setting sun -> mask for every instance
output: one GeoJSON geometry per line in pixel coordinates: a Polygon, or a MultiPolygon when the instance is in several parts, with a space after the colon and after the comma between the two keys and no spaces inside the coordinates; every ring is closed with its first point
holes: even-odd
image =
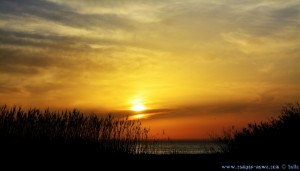
{"type": "Polygon", "coordinates": [[[222,134],[226,128],[247,126],[248,122],[265,121],[278,115],[282,105],[300,100],[300,52],[299,48],[300,36],[300,1],[286,0],[269,1],[265,0],[258,1],[220,0],[216,1],[198,0],[182,1],[178,0],[146,1],[104,1],[94,0],[84,1],[76,0],[70,1],[58,0],[20,1],[0,0],[0,105],[21,106],[25,109],[34,108],[60,110],[76,108],[86,115],[91,112],[100,117],[112,114],[116,119],[128,117],[133,120],[143,120],[143,125],[151,128],[151,134],[156,135],[165,130],[170,138],[178,140],[195,139],[209,139],[212,134],[222,134]]]}
{"type": "Polygon", "coordinates": [[[131,108],[131,110],[136,111],[142,111],[146,109],[144,105],[140,103],[139,103],[135,105],[131,108]]]}

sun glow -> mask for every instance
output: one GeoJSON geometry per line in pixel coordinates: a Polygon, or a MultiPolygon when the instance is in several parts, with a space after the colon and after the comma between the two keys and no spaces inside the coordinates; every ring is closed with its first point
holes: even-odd
{"type": "Polygon", "coordinates": [[[133,115],[129,117],[129,120],[139,120],[146,119],[150,116],[147,114],[135,114],[137,115],[133,115]]]}
{"type": "Polygon", "coordinates": [[[138,112],[146,110],[146,108],[143,103],[141,98],[137,98],[131,101],[132,107],[129,109],[136,112],[138,112]]]}
{"type": "Polygon", "coordinates": [[[131,108],[131,110],[139,112],[140,111],[142,111],[146,109],[144,105],[140,103],[136,104],[131,108]]]}
{"type": "Polygon", "coordinates": [[[146,117],[146,115],[144,114],[138,114],[133,116],[135,117],[133,118],[138,119],[142,119],[146,117]]]}

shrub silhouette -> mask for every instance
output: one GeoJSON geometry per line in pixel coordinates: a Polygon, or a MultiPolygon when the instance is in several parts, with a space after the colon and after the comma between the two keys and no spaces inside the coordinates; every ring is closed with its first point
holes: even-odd
{"type": "Polygon", "coordinates": [[[232,154],[247,155],[258,154],[255,156],[274,156],[272,157],[281,156],[285,156],[300,155],[300,146],[299,148],[300,140],[300,103],[294,104],[287,104],[286,106],[282,107],[281,114],[278,118],[272,118],[269,122],[251,123],[246,127],[239,131],[232,129],[231,131],[225,132],[223,136],[219,138],[219,141],[225,144],[223,147],[223,151],[232,154]]]}
{"type": "Polygon", "coordinates": [[[120,119],[116,119],[111,115],[109,115],[105,118],[100,118],[94,114],[88,115],[84,115],[77,110],[57,112],[51,112],[49,109],[42,111],[38,109],[29,109],[28,111],[24,111],[21,107],[14,107],[10,108],[3,104],[0,108],[0,145],[2,152],[6,150],[8,152],[31,152],[38,151],[43,152],[76,153],[85,152],[101,154],[110,154],[115,153],[130,154],[143,153],[146,149],[147,146],[144,145],[148,138],[149,129],[142,128],[140,121],[136,120],[120,119]]]}

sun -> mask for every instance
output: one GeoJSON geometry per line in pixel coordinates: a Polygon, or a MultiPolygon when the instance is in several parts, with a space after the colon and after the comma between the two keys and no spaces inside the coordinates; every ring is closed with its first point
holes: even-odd
{"type": "Polygon", "coordinates": [[[135,104],[135,105],[131,107],[131,111],[132,110],[137,112],[145,110],[146,108],[143,104],[139,103],[137,104],[135,104]]]}

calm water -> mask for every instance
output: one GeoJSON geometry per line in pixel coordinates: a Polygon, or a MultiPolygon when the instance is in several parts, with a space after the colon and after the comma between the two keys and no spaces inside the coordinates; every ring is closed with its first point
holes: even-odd
{"type": "Polygon", "coordinates": [[[146,148],[146,153],[153,154],[204,154],[215,153],[220,152],[220,147],[218,142],[212,141],[163,141],[159,142],[151,143],[151,144],[147,146],[150,148],[146,148]]]}

